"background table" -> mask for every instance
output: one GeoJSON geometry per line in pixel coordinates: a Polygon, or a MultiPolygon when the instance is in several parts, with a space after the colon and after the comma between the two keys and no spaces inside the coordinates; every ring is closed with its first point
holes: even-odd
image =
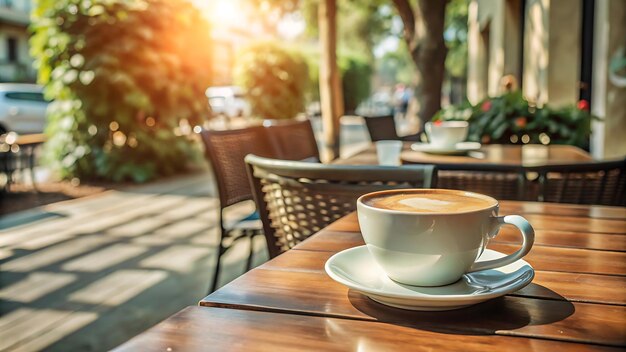
{"type": "MultiPolygon", "coordinates": [[[[466,164],[479,165],[484,164],[514,166],[537,166],[578,163],[593,161],[592,157],[582,149],[573,146],[563,145],[491,145],[485,145],[478,151],[459,156],[430,154],[411,150],[411,142],[405,142],[403,147],[402,158],[405,163],[419,163],[440,165],[455,164],[466,164]]],[[[378,165],[375,146],[373,143],[370,147],[348,158],[336,160],[335,163],[342,164],[378,165]]]]}
{"type": "MultiPolygon", "coordinates": [[[[176,350],[208,348],[219,350],[253,349],[378,350],[400,349],[427,350],[501,351],[506,350],[562,351],[585,350],[622,350],[626,343],[626,208],[502,201],[500,214],[520,214],[526,217],[536,229],[536,243],[526,259],[536,269],[536,277],[529,286],[506,296],[464,309],[444,312],[421,312],[398,309],[382,305],[330,279],[324,271],[324,264],[329,257],[341,250],[363,244],[355,213],[339,220],[289,251],[251,271],[200,301],[201,307],[188,308],[122,346],[121,350],[176,350]]],[[[514,229],[504,228],[488,248],[511,253],[520,239],[514,229]]]]}
{"type": "Polygon", "coordinates": [[[23,172],[27,169],[30,174],[31,182],[34,190],[37,191],[36,181],[34,169],[35,167],[35,151],[47,140],[44,134],[19,135],[16,140],[10,142],[12,143],[0,143],[0,174],[4,174],[7,183],[0,185],[0,191],[4,190],[8,191],[13,181],[13,174],[16,172],[23,172]]]}

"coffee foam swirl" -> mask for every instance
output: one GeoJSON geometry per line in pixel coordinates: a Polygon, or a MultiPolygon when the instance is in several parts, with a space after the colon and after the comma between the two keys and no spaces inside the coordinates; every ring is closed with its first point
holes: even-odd
{"type": "Polygon", "coordinates": [[[365,203],[371,206],[384,209],[411,212],[440,213],[451,212],[464,212],[484,209],[494,205],[490,201],[481,198],[461,195],[444,193],[406,194],[403,193],[384,196],[374,197],[366,200],[365,203]]]}

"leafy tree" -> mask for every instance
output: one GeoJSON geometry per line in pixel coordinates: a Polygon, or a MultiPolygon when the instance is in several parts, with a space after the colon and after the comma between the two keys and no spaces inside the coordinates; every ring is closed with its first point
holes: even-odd
{"type": "Polygon", "coordinates": [[[189,127],[208,115],[208,106],[204,91],[210,83],[210,41],[208,25],[195,8],[185,0],[37,0],[33,15],[31,46],[39,71],[39,82],[45,85],[46,96],[54,101],[49,112],[48,140],[46,148],[47,158],[62,176],[96,179],[145,181],[158,176],[171,174],[185,168],[190,142],[176,133],[181,125],[189,127]]]}
{"type": "Polygon", "coordinates": [[[299,53],[287,49],[275,43],[263,42],[252,45],[245,49],[238,55],[235,67],[235,82],[247,90],[247,98],[251,105],[252,112],[255,116],[268,119],[291,119],[304,110],[305,91],[309,81],[306,61],[299,53]]]}
{"type": "MultiPolygon", "coordinates": [[[[337,11],[338,25],[337,30],[339,51],[346,51],[357,52],[366,57],[371,64],[374,61],[373,50],[376,44],[389,35],[391,26],[391,21],[393,14],[386,5],[390,1],[386,0],[349,0],[338,2],[337,11]]],[[[302,14],[306,22],[306,27],[305,36],[311,38],[318,38],[317,7],[318,0],[301,0],[299,10],[302,14]]],[[[298,8],[291,6],[292,11],[298,8]]]]}
{"type": "Polygon", "coordinates": [[[347,113],[354,113],[359,104],[367,98],[370,94],[371,86],[370,78],[372,73],[372,69],[367,59],[363,57],[354,54],[350,55],[340,53],[339,58],[339,67],[341,72],[344,107],[347,113]]]}
{"type": "Polygon", "coordinates": [[[409,54],[405,43],[401,41],[399,50],[386,52],[377,62],[377,72],[383,84],[392,85],[398,82],[411,85],[415,82],[415,67],[409,54]]]}
{"type": "Polygon", "coordinates": [[[467,50],[468,14],[468,0],[451,0],[446,8],[445,27],[444,38],[448,51],[445,63],[446,70],[449,76],[461,78],[466,76],[468,52],[467,50]]]}
{"type": "MultiPolygon", "coordinates": [[[[351,51],[343,50],[338,53],[338,65],[341,77],[343,102],[346,112],[353,113],[357,106],[370,95],[371,85],[372,66],[369,62],[365,55],[359,54],[351,51]]],[[[300,52],[307,63],[308,69],[308,82],[305,89],[305,102],[308,103],[319,101],[319,63],[320,57],[318,48],[313,48],[309,46],[294,49],[300,52]]]]}

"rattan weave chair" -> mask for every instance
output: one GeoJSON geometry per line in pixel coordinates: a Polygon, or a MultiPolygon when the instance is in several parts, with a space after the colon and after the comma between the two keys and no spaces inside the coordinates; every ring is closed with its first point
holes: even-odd
{"type": "Polygon", "coordinates": [[[276,120],[269,122],[263,122],[268,133],[269,141],[273,148],[276,152],[274,157],[285,160],[304,160],[308,161],[319,162],[319,153],[313,129],[310,121],[308,120],[276,120]]]}
{"type": "Polygon", "coordinates": [[[394,116],[390,115],[386,115],[384,116],[363,116],[372,142],[383,140],[392,140],[415,141],[420,141],[422,133],[414,134],[400,137],[397,133],[394,116]]]}
{"type": "Polygon", "coordinates": [[[428,188],[433,186],[436,179],[436,168],[431,165],[415,165],[398,167],[329,165],[269,159],[249,154],[245,159],[248,166],[248,171],[258,209],[262,221],[270,257],[274,257],[291,248],[311,235],[343,216],[355,210],[357,198],[361,195],[373,191],[398,188],[428,188]]]}
{"type": "Polygon", "coordinates": [[[487,164],[480,165],[464,164],[446,164],[438,166],[438,177],[437,184],[439,188],[464,190],[488,195],[500,200],[535,200],[536,196],[535,186],[527,182],[526,175],[523,168],[519,166],[515,166],[487,164]]]}
{"type": "Polygon", "coordinates": [[[251,242],[249,256],[247,262],[247,269],[250,269],[253,251],[252,244],[252,237],[262,234],[262,228],[256,212],[228,226],[224,221],[224,209],[244,201],[253,199],[252,191],[247,176],[244,158],[247,154],[253,153],[266,156],[273,156],[274,152],[268,140],[264,126],[255,126],[241,129],[221,131],[205,130],[200,133],[205,147],[206,156],[212,167],[218,187],[220,202],[220,210],[219,215],[220,231],[219,246],[215,274],[208,292],[216,290],[220,272],[222,255],[238,240],[244,238],[249,238],[251,242]]]}
{"type": "Polygon", "coordinates": [[[539,189],[539,201],[580,204],[592,204],[622,206],[626,206],[626,159],[624,160],[572,164],[566,165],[555,165],[527,168],[527,171],[538,173],[539,189]]]}

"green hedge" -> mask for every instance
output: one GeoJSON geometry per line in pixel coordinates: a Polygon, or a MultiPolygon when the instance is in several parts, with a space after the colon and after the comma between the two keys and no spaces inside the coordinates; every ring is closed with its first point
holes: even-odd
{"type": "MultiPolygon", "coordinates": [[[[290,118],[303,111],[304,104],[319,101],[319,63],[320,57],[317,48],[305,47],[287,48],[272,42],[265,42],[255,44],[241,52],[235,65],[236,83],[248,90],[248,98],[255,116],[266,118],[290,118]],[[281,72],[291,72],[286,75],[280,76],[281,72]]],[[[339,52],[338,64],[342,77],[342,86],[344,105],[346,113],[353,113],[359,104],[370,96],[372,68],[367,59],[361,56],[345,52],[339,52]]]]}
{"type": "Polygon", "coordinates": [[[304,111],[305,93],[308,82],[308,69],[305,59],[300,53],[285,48],[279,44],[268,42],[263,42],[252,45],[239,52],[235,66],[235,82],[246,90],[247,99],[251,106],[252,114],[256,117],[267,119],[289,119],[304,111]]]}
{"type": "Polygon", "coordinates": [[[339,59],[339,64],[342,75],[342,85],[345,114],[353,114],[360,103],[369,97],[371,88],[371,80],[372,70],[371,66],[366,59],[351,55],[342,55],[339,59]]]}
{"type": "Polygon", "coordinates": [[[158,176],[171,174],[184,169],[191,144],[181,133],[180,126],[193,126],[208,117],[209,110],[204,91],[210,84],[210,47],[209,26],[197,10],[185,0],[141,0],[135,1],[113,0],[38,0],[33,13],[31,50],[39,70],[39,82],[44,84],[47,98],[56,100],[50,106],[46,160],[65,177],[75,177],[118,181],[127,180],[142,182],[158,176]]]}

